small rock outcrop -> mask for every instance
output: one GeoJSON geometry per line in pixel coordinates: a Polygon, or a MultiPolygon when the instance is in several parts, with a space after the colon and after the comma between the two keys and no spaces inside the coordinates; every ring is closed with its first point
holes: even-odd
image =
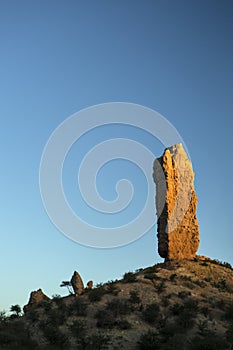
{"type": "Polygon", "coordinates": [[[87,282],[87,289],[92,289],[93,287],[93,281],[91,280],[87,282]]]}
{"type": "Polygon", "coordinates": [[[81,277],[77,271],[75,271],[71,279],[71,282],[70,280],[75,295],[81,295],[84,291],[84,285],[81,277]]]}
{"type": "Polygon", "coordinates": [[[156,186],[156,205],[157,215],[158,249],[160,256],[168,260],[183,259],[195,257],[199,244],[199,229],[196,214],[196,208],[198,200],[194,188],[194,173],[192,169],[192,165],[181,143],[173,146],[166,148],[162,156],[154,161],[154,171],[153,175],[156,186]]]}
{"type": "Polygon", "coordinates": [[[43,301],[49,301],[50,299],[49,297],[45,295],[41,289],[36,290],[38,291],[33,291],[31,292],[28,304],[24,306],[23,311],[26,312],[31,309],[30,308],[43,301]]]}

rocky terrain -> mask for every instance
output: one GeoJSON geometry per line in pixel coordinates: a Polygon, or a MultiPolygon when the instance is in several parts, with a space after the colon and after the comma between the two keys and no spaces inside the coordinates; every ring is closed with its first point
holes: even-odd
{"type": "Polygon", "coordinates": [[[78,296],[74,294],[63,297],[55,296],[51,299],[44,299],[26,308],[25,314],[21,316],[14,312],[11,317],[6,318],[2,313],[0,325],[0,349],[42,349],[46,350],[53,349],[73,350],[78,349],[132,349],[147,350],[151,349],[208,350],[229,350],[233,348],[233,271],[229,263],[223,263],[203,257],[196,257],[191,260],[170,261],[133,272],[126,272],[122,279],[117,281],[111,281],[93,288],[85,288],[82,294],[78,296]]]}
{"type": "Polygon", "coordinates": [[[86,289],[79,273],[75,271],[70,281],[62,281],[61,287],[67,287],[70,294],[66,297],[54,296],[50,299],[41,289],[31,292],[28,304],[24,306],[23,316],[19,305],[11,305],[12,315],[7,317],[4,313],[0,313],[0,350],[30,349],[41,350],[93,350],[97,349],[122,350],[233,350],[233,270],[230,264],[196,255],[199,244],[199,231],[196,213],[197,198],[194,188],[194,175],[191,163],[181,144],[166,149],[161,157],[154,161],[154,178],[156,185],[156,206],[158,221],[158,251],[166,262],[132,272],[126,272],[121,280],[111,281],[93,287],[93,281],[88,281],[86,289]]]}

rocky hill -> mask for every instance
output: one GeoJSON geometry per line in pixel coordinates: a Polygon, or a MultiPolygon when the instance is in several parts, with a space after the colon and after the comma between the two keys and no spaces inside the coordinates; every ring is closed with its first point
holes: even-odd
{"type": "Polygon", "coordinates": [[[93,288],[85,289],[81,296],[69,295],[65,297],[54,296],[51,300],[45,299],[30,306],[22,316],[18,315],[6,318],[1,314],[0,331],[0,349],[36,349],[62,349],[66,350],[83,349],[130,349],[147,350],[153,349],[206,350],[229,350],[233,348],[233,271],[230,264],[198,256],[191,260],[170,261],[133,272],[127,272],[121,280],[111,281],[93,288]]]}
{"type": "Polygon", "coordinates": [[[228,350],[233,349],[233,270],[230,264],[195,255],[199,245],[199,229],[196,214],[197,197],[194,188],[194,175],[191,163],[181,144],[166,148],[161,158],[155,159],[153,176],[156,184],[156,197],[158,249],[160,255],[166,262],[133,272],[126,272],[121,280],[111,281],[93,288],[93,282],[89,281],[85,290],[80,274],[76,270],[70,281],[63,281],[61,286],[73,287],[74,294],[70,293],[67,297],[54,296],[51,300],[40,289],[31,293],[29,302],[24,308],[24,315],[20,315],[20,307],[16,304],[10,309],[13,313],[10,318],[0,313],[0,350],[25,350],[93,350],[97,349],[122,350],[228,350]]]}

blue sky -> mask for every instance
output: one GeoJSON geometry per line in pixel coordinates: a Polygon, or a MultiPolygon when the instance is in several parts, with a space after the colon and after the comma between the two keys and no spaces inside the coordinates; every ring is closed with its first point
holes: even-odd
{"type": "MultiPolygon", "coordinates": [[[[233,186],[232,182],[233,82],[233,5],[231,0],[215,1],[184,0],[126,1],[25,1],[0,1],[0,54],[1,178],[1,234],[0,275],[2,287],[0,293],[0,310],[8,310],[11,304],[25,305],[31,290],[42,288],[47,295],[66,293],[59,286],[60,282],[70,278],[74,270],[80,271],[85,283],[91,279],[96,283],[119,278],[127,271],[154,264],[161,260],[157,252],[156,233],[155,228],[133,243],[123,247],[106,250],[82,246],[68,239],[55,228],[46,214],[40,197],[39,180],[39,166],[44,146],[54,129],[68,117],[80,110],[96,104],[117,101],[136,103],[156,110],[169,120],[177,129],[187,145],[196,175],[195,185],[199,200],[198,214],[201,236],[199,254],[233,263],[232,249],[233,245],[231,217],[233,186]]],[[[127,177],[126,170],[135,186],[141,181],[140,189],[135,198],[135,211],[139,210],[140,204],[144,197],[143,176],[135,170],[133,165],[120,163],[119,177],[127,177]]],[[[76,155],[80,150],[76,145],[67,161],[64,186],[71,201],[77,172],[76,155]]],[[[102,194],[109,199],[114,198],[114,181],[118,166],[114,163],[110,169],[103,169],[103,180],[99,176],[97,184],[102,194]]],[[[153,147],[156,156],[160,156],[164,148],[155,140],[149,140],[149,135],[136,135],[140,141],[153,147]]],[[[94,134],[92,140],[100,140],[115,131],[100,129],[98,135],[94,134]]],[[[125,130],[121,132],[126,135],[133,130],[125,130]]]]}

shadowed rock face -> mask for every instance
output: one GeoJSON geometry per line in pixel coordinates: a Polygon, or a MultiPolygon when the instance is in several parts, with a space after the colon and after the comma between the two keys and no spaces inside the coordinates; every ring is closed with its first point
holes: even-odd
{"type": "Polygon", "coordinates": [[[30,308],[39,303],[43,301],[49,301],[50,299],[49,297],[45,295],[41,289],[36,290],[38,291],[33,291],[31,292],[28,304],[24,306],[24,312],[26,312],[31,309],[30,308]]]}
{"type": "Polygon", "coordinates": [[[166,149],[161,157],[156,159],[154,163],[154,171],[153,175],[156,186],[156,206],[158,221],[157,220],[158,244],[159,255],[167,260],[193,258],[196,254],[199,244],[199,232],[198,223],[196,215],[197,197],[194,188],[194,174],[192,169],[192,165],[188,157],[181,144],[177,144],[166,149]]]}
{"type": "Polygon", "coordinates": [[[74,291],[75,295],[81,295],[83,293],[84,289],[84,285],[81,277],[77,271],[75,271],[71,279],[71,284],[74,291]]]}

